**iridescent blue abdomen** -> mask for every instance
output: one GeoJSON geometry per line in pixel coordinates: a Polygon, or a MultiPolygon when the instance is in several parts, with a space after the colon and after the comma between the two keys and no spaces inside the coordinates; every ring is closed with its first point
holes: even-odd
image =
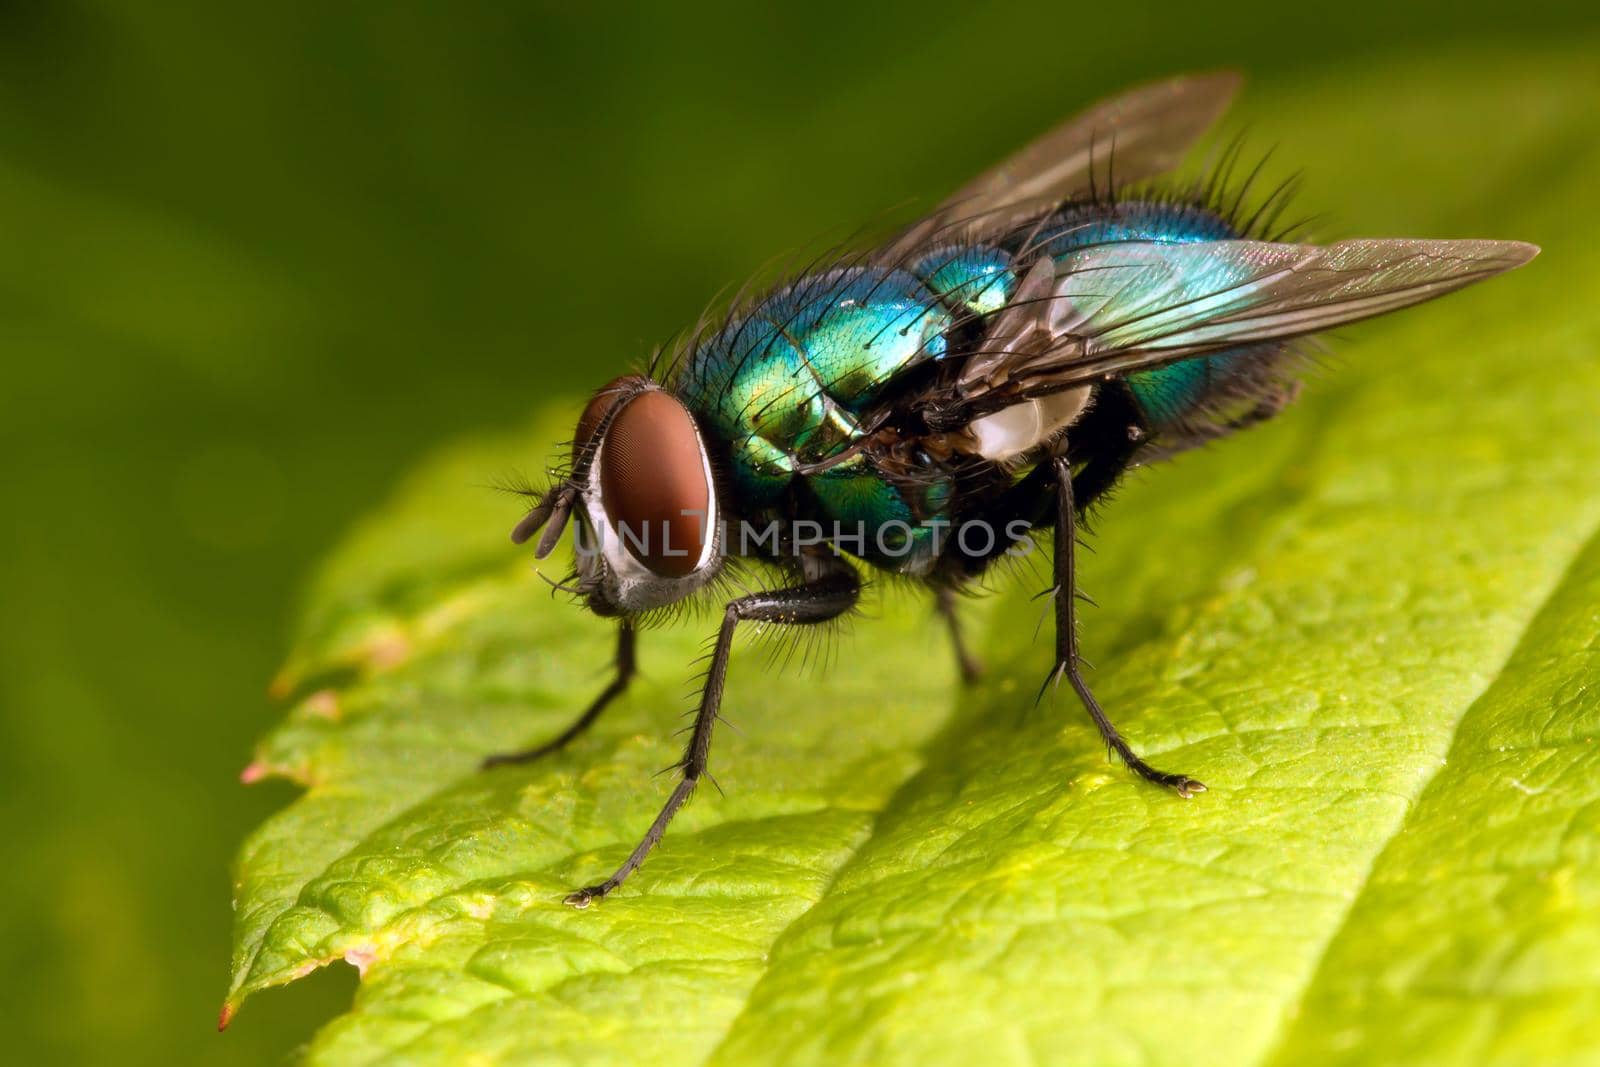
{"type": "MultiPolygon", "coordinates": [[[[1202,208],[1186,204],[1143,201],[1121,202],[1112,210],[1094,206],[1071,208],[1037,227],[1037,236],[1030,240],[1058,258],[1090,245],[1130,241],[1185,243],[1225,240],[1240,236],[1226,220],[1202,208]]],[[[1131,396],[1152,429],[1183,419],[1236,368],[1244,364],[1249,347],[1181,361],[1158,368],[1130,373],[1125,380],[1131,396]]]]}

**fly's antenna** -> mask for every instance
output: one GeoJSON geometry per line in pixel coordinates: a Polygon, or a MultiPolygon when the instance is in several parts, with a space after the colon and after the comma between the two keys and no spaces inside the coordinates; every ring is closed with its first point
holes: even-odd
{"type": "Polygon", "coordinates": [[[514,528],[511,534],[513,544],[523,544],[543,527],[545,532],[535,547],[535,555],[539,560],[547,557],[554,548],[569,521],[571,509],[578,493],[569,481],[554,487],[543,496],[514,528]]]}

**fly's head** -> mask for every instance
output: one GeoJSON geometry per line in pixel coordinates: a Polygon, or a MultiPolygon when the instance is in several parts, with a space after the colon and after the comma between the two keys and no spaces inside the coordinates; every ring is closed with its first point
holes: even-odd
{"type": "Polygon", "coordinates": [[[721,563],[720,526],[712,465],[699,426],[681,402],[646,377],[618,377],[597,391],[578,420],[570,475],[553,487],[512,531],[513,542],[522,543],[544,528],[535,552],[541,560],[556,546],[569,518],[575,515],[578,589],[592,611],[601,616],[634,615],[679,602],[705,585],[716,573],[721,563]]]}

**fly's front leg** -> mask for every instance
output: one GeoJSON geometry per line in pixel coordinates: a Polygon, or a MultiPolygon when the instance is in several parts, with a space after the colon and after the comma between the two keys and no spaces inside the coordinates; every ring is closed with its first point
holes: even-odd
{"type": "Polygon", "coordinates": [[[808,625],[834,619],[854,607],[861,587],[855,571],[840,560],[817,561],[816,572],[802,585],[740,597],[728,603],[705,680],[689,743],[678,766],[682,777],[654,821],[624,863],[605,881],[573,892],[564,899],[578,909],[605,897],[635,871],[664,834],[671,820],[692,794],[706,768],[714,726],[718,716],[735,629],[740,622],[761,622],[785,625],[808,625]]]}
{"type": "Polygon", "coordinates": [[[502,765],[526,763],[562,749],[589,728],[612,701],[626,690],[636,672],[635,631],[631,622],[625,619],[620,623],[615,654],[613,679],[584,712],[559,735],[546,743],[523,751],[500,753],[487,757],[480,766],[484,769],[502,765]]]}
{"type": "Polygon", "coordinates": [[[940,586],[935,589],[936,609],[945,621],[957,659],[963,684],[970,686],[976,684],[980,679],[984,670],[983,664],[970,650],[965,642],[957,610],[955,594],[948,587],[940,586]]]}
{"type": "Polygon", "coordinates": [[[1101,707],[1081,675],[1076,623],[1075,552],[1075,532],[1076,516],[1070,463],[1064,455],[1052,459],[1056,483],[1057,523],[1054,552],[1056,653],[1056,663],[1045,685],[1056,683],[1064,674],[1093,719],[1106,744],[1120,756],[1127,766],[1146,780],[1171,788],[1184,798],[1206,789],[1202,783],[1186,775],[1156,770],[1133,752],[1101,707]]]}

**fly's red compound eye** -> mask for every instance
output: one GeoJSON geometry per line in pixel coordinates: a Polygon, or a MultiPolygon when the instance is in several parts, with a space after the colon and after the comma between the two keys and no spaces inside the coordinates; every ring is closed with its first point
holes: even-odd
{"type": "Polygon", "coordinates": [[[574,450],[579,453],[595,434],[604,418],[622,397],[644,381],[636,376],[619,376],[600,388],[591,399],[580,416],[574,437],[574,450]]]}
{"type": "Polygon", "coordinates": [[[631,398],[614,415],[601,446],[598,471],[602,503],[626,551],[654,574],[668,578],[684,577],[693,572],[711,535],[710,508],[712,497],[703,447],[692,418],[682,404],[665,392],[650,389],[631,398]]]}

